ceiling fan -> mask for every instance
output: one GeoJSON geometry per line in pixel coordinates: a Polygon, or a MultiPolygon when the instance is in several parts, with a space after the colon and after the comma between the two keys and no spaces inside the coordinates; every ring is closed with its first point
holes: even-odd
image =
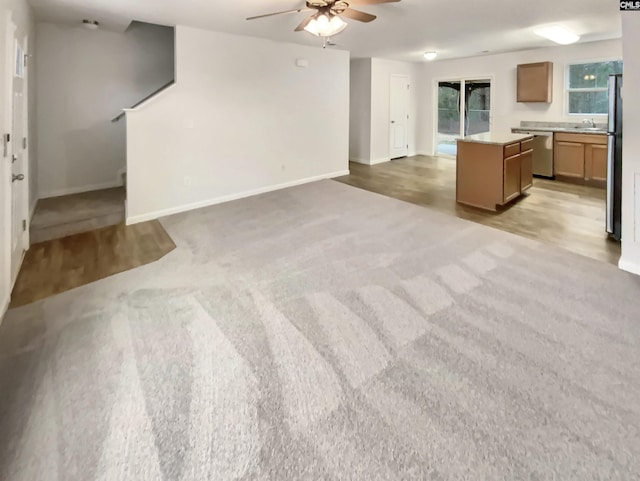
{"type": "Polygon", "coordinates": [[[347,27],[347,23],[341,18],[343,16],[355,20],[368,23],[376,19],[376,16],[357,10],[351,8],[351,5],[371,5],[400,2],[400,0],[307,0],[305,7],[246,18],[251,20],[284,14],[307,12],[308,11],[316,11],[303,20],[295,29],[296,32],[304,30],[318,37],[331,37],[341,32],[347,27]]]}

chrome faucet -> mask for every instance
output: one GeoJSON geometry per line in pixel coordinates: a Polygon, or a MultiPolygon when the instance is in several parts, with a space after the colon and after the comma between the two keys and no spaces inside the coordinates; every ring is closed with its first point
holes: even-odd
{"type": "Polygon", "coordinates": [[[589,119],[583,119],[582,122],[584,124],[590,124],[588,125],[592,128],[596,128],[597,127],[593,118],[589,119]]]}

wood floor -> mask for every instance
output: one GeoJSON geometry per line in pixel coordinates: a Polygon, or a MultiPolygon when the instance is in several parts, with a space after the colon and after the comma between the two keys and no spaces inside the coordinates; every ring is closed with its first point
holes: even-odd
{"type": "Polygon", "coordinates": [[[535,179],[534,185],[525,196],[495,213],[457,204],[455,198],[456,163],[454,159],[418,156],[372,166],[350,163],[350,175],[338,178],[337,181],[384,195],[431,208],[462,218],[526,237],[557,245],[573,252],[617,265],[620,256],[620,244],[609,239],[605,232],[606,190],[549,180],[535,179]]]}
{"type": "Polygon", "coordinates": [[[152,221],[129,226],[120,224],[32,245],[26,255],[12,294],[11,307],[18,307],[89,283],[128,270],[156,261],[174,249],[175,245],[170,237],[158,221],[152,221]]]}

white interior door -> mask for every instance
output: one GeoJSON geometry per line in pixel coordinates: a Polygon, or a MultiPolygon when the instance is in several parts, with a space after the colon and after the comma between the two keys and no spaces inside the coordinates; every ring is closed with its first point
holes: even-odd
{"type": "Polygon", "coordinates": [[[26,146],[26,83],[24,63],[24,47],[26,40],[20,43],[14,34],[13,51],[13,68],[11,96],[11,113],[12,117],[9,147],[11,152],[11,207],[11,285],[15,282],[20,269],[24,253],[27,247],[27,239],[26,234],[28,211],[28,192],[26,146]]]}
{"type": "Polygon", "coordinates": [[[408,156],[408,131],[409,109],[409,88],[410,90],[409,78],[406,76],[392,75],[390,85],[390,158],[393,159],[408,156]]]}

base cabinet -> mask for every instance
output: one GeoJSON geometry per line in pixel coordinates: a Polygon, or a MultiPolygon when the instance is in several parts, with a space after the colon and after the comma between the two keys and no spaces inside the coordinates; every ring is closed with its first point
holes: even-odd
{"type": "Polygon", "coordinates": [[[556,133],[554,144],[554,175],[560,179],[579,182],[601,187],[605,187],[607,179],[608,148],[606,135],[562,133],[556,133]]]}
{"type": "MultiPolygon", "coordinates": [[[[527,150],[521,154],[520,165],[520,191],[523,192],[527,190],[533,186],[533,150],[527,150]]],[[[524,147],[524,141],[523,144],[524,147]]]]}
{"type": "Polygon", "coordinates": [[[587,145],[585,149],[585,179],[588,180],[606,182],[607,178],[608,147],[605,145],[587,145]]]}
{"type": "Polygon", "coordinates": [[[480,208],[496,211],[498,206],[507,204],[518,197],[533,185],[533,175],[532,170],[533,158],[531,136],[520,141],[504,143],[498,142],[475,141],[471,139],[459,140],[458,147],[456,177],[456,202],[480,208]]]}
{"type": "Polygon", "coordinates": [[[584,144],[571,142],[563,142],[555,141],[554,154],[555,158],[554,167],[554,173],[561,176],[581,178],[585,178],[585,170],[584,166],[585,152],[584,144]]]}
{"type": "Polygon", "coordinates": [[[514,199],[520,195],[521,191],[521,154],[516,154],[516,155],[509,157],[504,160],[504,177],[503,198],[503,202],[506,203],[514,199]]]}

